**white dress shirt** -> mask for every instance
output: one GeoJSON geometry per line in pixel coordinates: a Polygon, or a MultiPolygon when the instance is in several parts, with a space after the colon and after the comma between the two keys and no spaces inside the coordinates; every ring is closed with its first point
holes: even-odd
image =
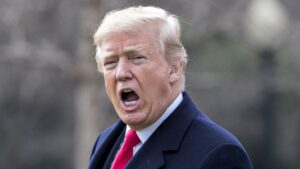
{"type": "MultiPolygon", "coordinates": [[[[182,102],[183,98],[182,93],[180,93],[177,97],[166,110],[159,119],[154,122],[154,123],[147,127],[141,130],[136,131],[139,138],[140,138],[141,142],[142,143],[140,143],[134,147],[133,151],[133,155],[137,154],[136,153],[148,139],[154,132],[163,122],[165,120],[170,116],[179,105],[182,102]]],[[[130,127],[127,125],[126,129],[126,133],[129,131],[130,127]]]]}

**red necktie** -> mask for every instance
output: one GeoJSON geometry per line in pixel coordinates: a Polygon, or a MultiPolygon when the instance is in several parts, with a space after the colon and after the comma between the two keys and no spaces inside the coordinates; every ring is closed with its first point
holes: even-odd
{"type": "Polygon", "coordinates": [[[123,169],[131,158],[132,158],[133,154],[133,147],[140,143],[140,140],[137,135],[135,130],[130,129],[127,133],[125,137],[124,142],[121,148],[115,158],[112,165],[112,169],[123,169]]]}

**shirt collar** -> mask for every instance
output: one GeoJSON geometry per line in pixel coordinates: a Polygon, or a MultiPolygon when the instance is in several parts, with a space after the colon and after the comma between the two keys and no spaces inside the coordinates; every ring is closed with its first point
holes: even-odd
{"type": "MultiPolygon", "coordinates": [[[[182,93],[180,93],[176,98],[166,110],[159,119],[154,122],[154,123],[147,127],[143,129],[137,131],[137,134],[143,144],[148,140],[148,139],[154,132],[163,122],[165,120],[170,116],[179,105],[182,102],[183,98],[182,93]]],[[[127,124],[126,130],[126,134],[129,131],[130,127],[127,124]]]]}

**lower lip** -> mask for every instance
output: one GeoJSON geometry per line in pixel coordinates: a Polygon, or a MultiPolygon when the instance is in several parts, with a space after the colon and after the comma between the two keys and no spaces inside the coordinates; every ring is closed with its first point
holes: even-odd
{"type": "Polygon", "coordinates": [[[125,102],[121,101],[121,107],[126,111],[132,111],[137,109],[139,105],[140,101],[140,99],[138,100],[129,102],[125,102]]]}

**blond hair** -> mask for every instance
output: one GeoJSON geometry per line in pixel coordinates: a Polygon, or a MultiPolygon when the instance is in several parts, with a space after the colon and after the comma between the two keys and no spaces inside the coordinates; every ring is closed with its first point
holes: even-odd
{"type": "MultiPolygon", "coordinates": [[[[179,61],[183,64],[184,72],[187,62],[187,54],[185,49],[181,42],[180,37],[181,34],[179,21],[176,16],[169,13],[165,10],[157,7],[149,6],[145,7],[141,6],[131,7],[120,10],[113,10],[106,14],[100,25],[94,35],[94,42],[97,47],[96,56],[96,60],[100,56],[102,40],[107,34],[111,33],[128,31],[133,32],[142,32],[144,27],[151,27],[158,31],[159,35],[158,42],[161,49],[165,57],[169,64],[173,62],[179,61]]],[[[183,73],[182,82],[182,88],[184,88],[185,78],[183,73]]]]}

